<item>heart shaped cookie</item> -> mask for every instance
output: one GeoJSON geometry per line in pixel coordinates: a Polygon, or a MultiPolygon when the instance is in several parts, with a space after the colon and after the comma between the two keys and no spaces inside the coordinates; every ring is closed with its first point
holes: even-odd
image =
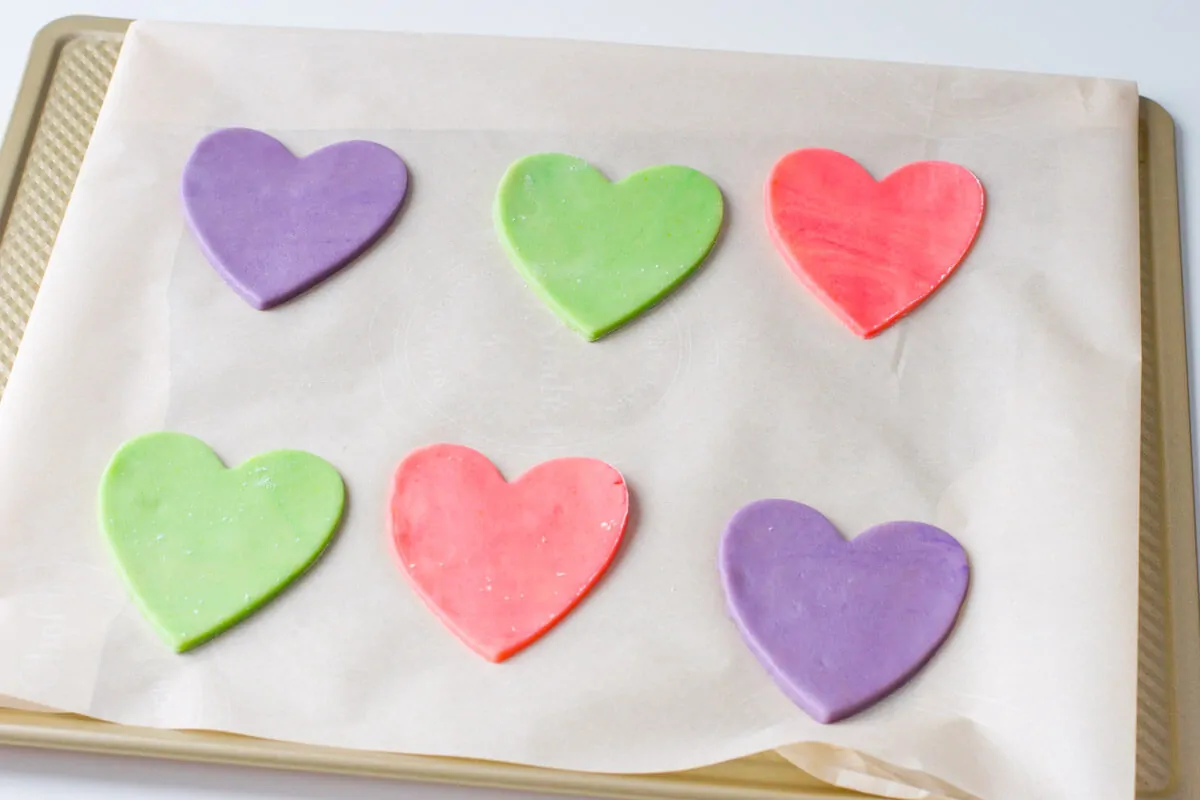
{"type": "Polygon", "coordinates": [[[279,140],[257,130],[236,128],[216,131],[199,142],[183,170],[182,194],[187,220],[212,266],[239,295],[256,309],[267,310],[313,287],[362,254],[388,227],[399,210],[407,189],[408,175],[404,161],[387,147],[367,141],[341,141],[298,159],[279,140]]]}
{"type": "Polygon", "coordinates": [[[969,567],[965,551],[952,536],[933,526],[915,522],[890,522],[871,528],[851,541],[845,541],[826,517],[808,506],[787,500],[771,499],[754,502],[740,509],[729,522],[720,545],[719,565],[728,607],[747,644],[787,696],[818,722],[834,723],[875,703],[908,681],[935,652],[952,630],[969,585],[969,567]]]}
{"type": "Polygon", "coordinates": [[[981,183],[968,169],[952,163],[929,161],[907,164],[878,182],[855,160],[839,152],[823,149],[802,149],[787,154],[774,166],[766,185],[767,223],[775,243],[794,272],[851,330],[865,339],[875,335],[922,302],[944,282],[964,258],[975,238],[984,214],[985,196],[981,183]]]}
{"type": "Polygon", "coordinates": [[[227,469],[204,442],[183,434],[162,431],[128,441],[115,454],[103,475],[99,496],[99,521],[119,570],[139,606],[164,641],[181,653],[228,629],[271,599],[315,561],[329,542],[342,516],[345,486],[336,470],[324,460],[305,452],[282,450],[256,456],[235,469],[227,469]]]}
{"type": "Polygon", "coordinates": [[[461,640],[486,659],[498,663],[530,644],[566,615],[607,569],[623,537],[628,513],[628,492],[621,474],[602,461],[584,458],[562,458],[542,463],[509,484],[485,456],[462,445],[438,444],[414,451],[397,467],[390,504],[392,541],[401,567],[424,601],[461,640]]]}
{"type": "Polygon", "coordinates": [[[498,234],[516,268],[540,297],[562,320],[590,340],[597,340],[660,301],[702,262],[716,241],[724,212],[721,191],[711,179],[696,170],[680,166],[657,166],[633,174],[614,184],[583,159],[561,154],[539,154],[520,159],[507,170],[497,191],[493,214],[498,234]]]}

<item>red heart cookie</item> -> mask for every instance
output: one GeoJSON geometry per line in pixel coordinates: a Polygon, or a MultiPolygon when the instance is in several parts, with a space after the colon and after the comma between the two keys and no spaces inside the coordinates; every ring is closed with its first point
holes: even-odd
{"type": "Polygon", "coordinates": [[[623,478],[612,466],[591,458],[564,458],[541,463],[510,484],[484,455],[461,445],[437,444],[414,451],[397,467],[390,504],[392,541],[403,570],[425,602],[461,640],[486,659],[499,663],[534,641],[569,612],[606,570],[622,539],[628,515],[628,492],[623,478]]]}
{"type": "Polygon", "coordinates": [[[766,185],[767,223],[775,242],[796,275],[858,335],[869,339],[923,301],[950,275],[967,253],[981,224],[985,203],[983,187],[974,174],[960,165],[932,160],[907,164],[878,182],[855,160],[834,150],[803,149],[786,154],[773,168],[766,185]]]}

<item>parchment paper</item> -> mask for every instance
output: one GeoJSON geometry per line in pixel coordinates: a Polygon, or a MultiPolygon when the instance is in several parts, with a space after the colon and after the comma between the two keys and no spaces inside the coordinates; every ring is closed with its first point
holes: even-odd
{"type": "Polygon", "coordinates": [[[1139,414],[1139,330],[1135,86],[1110,81],[577,43],[136,24],[130,31],[0,412],[0,695],[129,724],[222,730],[319,744],[496,759],[593,771],[672,771],[779,747],[797,763],[831,781],[906,796],[1129,799],[1134,781],[1139,414]],[[714,562],[722,525],[744,502],[776,495],[818,506],[849,535],[885,519],[923,519],[955,533],[972,557],[972,587],[962,620],[942,651],[905,690],[846,723],[820,727],[789,703],[746,649],[725,613],[714,562]],[[127,438],[164,427],[201,436],[231,464],[273,447],[305,448],[328,459],[345,475],[351,507],[337,541],[309,575],[251,620],[187,656],[171,655],[140,618],[110,565],[95,523],[95,487],[109,456],[127,438]],[[393,467],[411,448],[444,439],[482,449],[511,477],[543,459],[576,454],[608,460],[628,477],[637,505],[628,544],[598,588],[550,635],[502,666],[482,662],[439,625],[392,565],[385,541],[386,486],[393,467]],[[726,194],[727,225],[709,262],[664,304],[600,343],[588,344],[561,324],[520,281],[493,235],[490,208],[497,180],[513,158],[547,149],[582,155],[614,178],[656,163],[682,163],[710,174],[726,194]],[[412,191],[395,230],[362,260],[304,297],[269,313],[254,312],[223,285],[183,228],[178,192],[181,165],[202,133],[229,124],[265,128],[300,153],[344,138],[368,137],[398,150],[412,169],[412,191]],[[880,176],[908,161],[935,157],[965,164],[986,184],[989,206],[980,238],[959,272],[918,312],[869,343],[854,338],[792,277],[771,246],[762,218],[762,181],[778,156],[801,145],[839,148],[880,176]]]}

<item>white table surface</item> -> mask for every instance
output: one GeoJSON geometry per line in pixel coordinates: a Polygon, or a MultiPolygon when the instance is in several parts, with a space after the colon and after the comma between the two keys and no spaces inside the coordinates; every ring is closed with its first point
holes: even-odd
{"type": "MultiPolygon", "coordinates": [[[[1185,260],[1188,231],[1200,230],[1200,206],[1188,208],[1186,188],[1200,185],[1200,157],[1192,137],[1200,135],[1200,5],[1196,0],[754,0],[502,0],[48,0],[7,4],[0,19],[0,108],[10,108],[34,33],[50,20],[73,14],[252,24],[537,36],[918,62],[1124,78],[1138,80],[1142,94],[1160,102],[1176,119],[1184,206],[1185,260]]],[[[522,794],[131,759],[0,748],[0,799],[95,798],[99,800],[190,800],[221,797],[237,800],[348,798],[407,800],[497,800],[522,794]]],[[[1187,295],[1192,306],[1199,290],[1193,283],[1187,295]]],[[[1189,321],[1189,338],[1197,332],[1189,321]]]]}

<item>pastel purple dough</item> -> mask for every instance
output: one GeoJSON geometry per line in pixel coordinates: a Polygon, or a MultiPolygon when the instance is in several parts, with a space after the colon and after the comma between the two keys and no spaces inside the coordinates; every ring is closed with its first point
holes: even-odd
{"type": "Polygon", "coordinates": [[[969,586],[969,566],[965,551],[951,535],[933,526],[916,522],[889,522],[869,529],[851,541],[845,540],[827,518],[811,507],[790,500],[766,499],[745,506],[730,519],[720,545],[719,566],[730,612],[748,645],[788,697],[819,723],[833,723],[867,708],[907,682],[935,652],[952,630],[969,586]]]}
{"type": "Polygon", "coordinates": [[[382,145],[365,141],[344,141],[324,148],[304,158],[297,158],[278,140],[262,132],[241,127],[216,131],[199,142],[183,170],[182,195],[187,219],[209,261],[232,288],[256,309],[267,310],[315,286],[364,252],[388,228],[400,209],[408,184],[408,171],[401,157],[382,145]]]}

